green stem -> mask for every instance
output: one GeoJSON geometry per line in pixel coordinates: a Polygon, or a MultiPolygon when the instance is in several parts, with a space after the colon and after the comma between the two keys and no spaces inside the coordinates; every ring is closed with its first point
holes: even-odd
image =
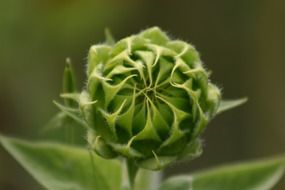
{"type": "Polygon", "coordinates": [[[132,190],[134,189],[135,179],[139,169],[136,165],[134,161],[135,160],[129,159],[127,159],[126,162],[128,177],[130,188],[132,190]]]}

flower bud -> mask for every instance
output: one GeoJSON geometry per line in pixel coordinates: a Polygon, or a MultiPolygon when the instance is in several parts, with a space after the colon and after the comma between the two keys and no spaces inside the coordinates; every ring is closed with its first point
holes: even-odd
{"type": "Polygon", "coordinates": [[[216,113],[221,97],[220,91],[209,79],[209,74],[203,66],[198,53],[192,45],[180,40],[172,40],[158,28],[154,27],[123,39],[112,45],[106,44],[95,45],[90,48],[88,57],[87,74],[88,78],[86,88],[79,99],[81,111],[84,119],[87,123],[89,130],[88,141],[98,155],[107,158],[111,158],[119,155],[133,160],[141,167],[153,170],[160,169],[172,162],[188,156],[192,158],[198,156],[201,151],[201,145],[200,136],[208,123],[216,113]]]}

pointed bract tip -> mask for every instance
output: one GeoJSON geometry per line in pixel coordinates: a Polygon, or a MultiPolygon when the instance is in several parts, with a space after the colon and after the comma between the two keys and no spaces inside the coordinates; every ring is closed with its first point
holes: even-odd
{"type": "Polygon", "coordinates": [[[232,109],[241,105],[247,102],[249,100],[247,99],[249,98],[245,97],[243,98],[242,98],[234,100],[222,100],[219,107],[217,111],[217,114],[221,113],[228,110],[232,109]]]}
{"type": "Polygon", "coordinates": [[[116,43],[115,40],[115,39],[111,32],[109,28],[105,28],[105,32],[104,30],[105,34],[105,39],[107,44],[110,45],[114,45],[116,43]]]}
{"type": "Polygon", "coordinates": [[[71,66],[71,58],[69,57],[68,56],[65,60],[66,65],[67,67],[71,66]]]}

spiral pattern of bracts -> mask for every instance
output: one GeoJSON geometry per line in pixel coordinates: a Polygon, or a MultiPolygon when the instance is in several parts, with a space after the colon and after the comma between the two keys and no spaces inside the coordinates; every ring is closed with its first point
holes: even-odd
{"type": "Polygon", "coordinates": [[[198,53],[192,45],[179,40],[172,40],[158,28],[154,27],[119,41],[113,45],[102,44],[92,46],[89,53],[87,69],[88,80],[86,86],[86,90],[82,92],[80,98],[81,110],[87,123],[90,128],[88,136],[89,142],[100,156],[110,158],[120,155],[135,160],[139,166],[150,169],[159,169],[175,160],[189,156],[194,158],[201,150],[199,137],[209,120],[214,116],[220,101],[220,90],[209,81],[209,74],[203,66],[198,53]]]}

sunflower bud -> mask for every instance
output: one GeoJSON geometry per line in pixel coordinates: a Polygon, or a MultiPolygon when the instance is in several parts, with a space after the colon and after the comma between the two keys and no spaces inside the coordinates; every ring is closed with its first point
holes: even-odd
{"type": "Polygon", "coordinates": [[[81,94],[79,98],[80,109],[89,129],[88,136],[88,142],[98,155],[107,158],[112,158],[116,156],[122,156],[135,161],[138,166],[154,170],[160,169],[173,161],[188,157],[195,158],[201,151],[200,135],[209,121],[216,114],[221,98],[220,91],[209,79],[209,74],[203,66],[198,53],[192,45],[180,40],[172,40],[158,28],[154,27],[132,36],[123,39],[112,45],[104,44],[91,46],[88,58],[87,73],[88,78],[86,88],[81,94]]]}

